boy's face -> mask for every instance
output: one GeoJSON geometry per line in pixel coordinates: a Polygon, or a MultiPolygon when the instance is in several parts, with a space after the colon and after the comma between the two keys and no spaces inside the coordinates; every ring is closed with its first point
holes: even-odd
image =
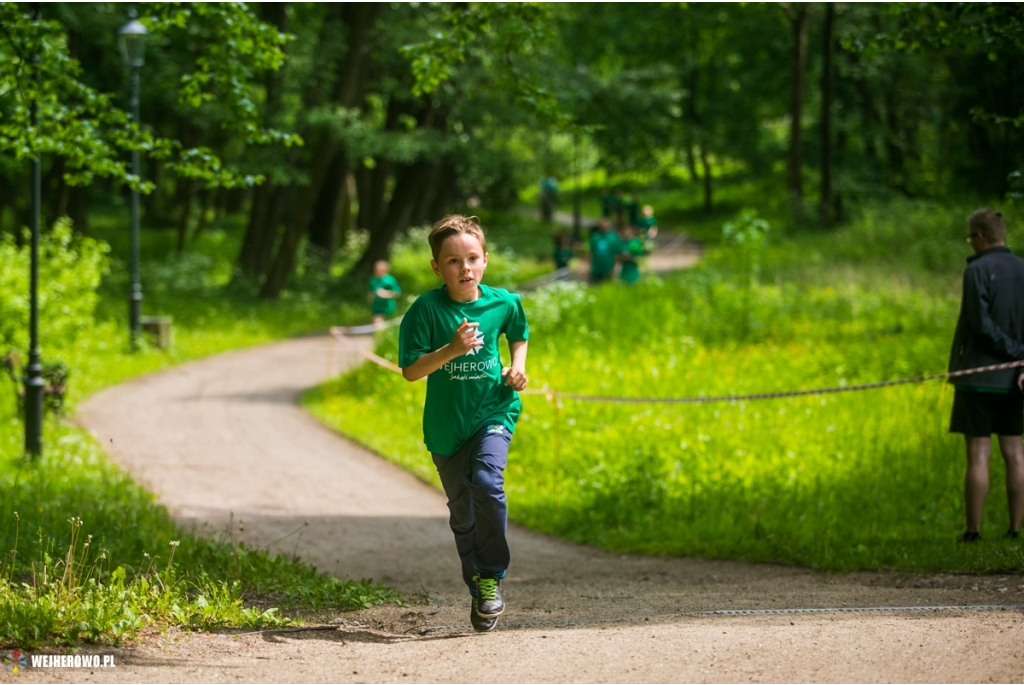
{"type": "Polygon", "coordinates": [[[379,278],[388,273],[389,269],[388,262],[382,260],[376,262],[374,266],[374,275],[379,278]]]}
{"type": "Polygon", "coordinates": [[[467,234],[457,234],[446,239],[441,245],[437,260],[432,260],[431,265],[434,273],[443,279],[449,296],[456,301],[465,302],[477,299],[479,285],[488,262],[488,256],[475,236],[467,234]]]}

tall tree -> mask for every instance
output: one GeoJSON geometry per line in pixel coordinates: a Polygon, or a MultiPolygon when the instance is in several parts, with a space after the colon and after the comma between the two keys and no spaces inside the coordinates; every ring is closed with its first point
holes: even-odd
{"type": "Polygon", "coordinates": [[[795,5],[785,2],[782,6],[790,25],[792,41],[792,52],[791,63],[792,85],[790,107],[790,130],[787,172],[787,185],[792,197],[803,198],[802,165],[803,156],[802,139],[802,129],[804,86],[807,58],[807,31],[809,15],[809,5],[795,5]]]}
{"type": "Polygon", "coordinates": [[[822,224],[828,226],[833,222],[834,212],[832,188],[833,156],[832,110],[834,97],[833,90],[833,75],[835,4],[830,2],[825,4],[822,56],[820,133],[821,137],[821,182],[819,206],[819,217],[822,224]]]}

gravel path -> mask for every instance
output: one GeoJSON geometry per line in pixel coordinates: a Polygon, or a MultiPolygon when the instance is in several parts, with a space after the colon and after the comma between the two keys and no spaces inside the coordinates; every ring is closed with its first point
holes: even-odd
{"type": "Polygon", "coordinates": [[[340,577],[370,577],[431,600],[427,603],[333,616],[336,629],[247,635],[156,633],[139,646],[113,651],[118,665],[114,670],[31,670],[16,676],[22,682],[348,682],[411,681],[472,682],[791,681],[1020,682],[1024,677],[1024,621],[1020,611],[968,611],[708,616],[690,612],[724,609],[746,609],[1019,604],[1024,577],[908,576],[879,573],[828,575],[793,567],[723,561],[615,555],[512,528],[513,565],[505,585],[509,609],[495,633],[475,636],[468,627],[468,600],[461,583],[443,495],[403,471],[324,428],[295,405],[298,393],[358,361],[326,336],[312,336],[218,356],[113,387],[95,395],[79,409],[79,418],[138,481],[151,489],[181,523],[297,555],[340,577]]]}

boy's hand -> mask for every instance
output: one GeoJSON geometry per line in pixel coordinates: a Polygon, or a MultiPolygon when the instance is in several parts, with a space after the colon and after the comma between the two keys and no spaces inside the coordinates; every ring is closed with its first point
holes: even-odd
{"type": "Polygon", "coordinates": [[[382,288],[375,291],[376,296],[383,299],[393,299],[392,291],[382,288]]]}
{"type": "Polygon", "coordinates": [[[504,380],[504,385],[512,387],[515,391],[522,391],[527,387],[528,379],[524,372],[513,367],[504,367],[501,371],[501,375],[504,380]]]}
{"type": "Polygon", "coordinates": [[[456,357],[464,355],[468,352],[483,346],[483,339],[478,336],[479,322],[468,322],[466,318],[463,318],[462,322],[457,329],[450,344],[450,348],[456,357]]]}

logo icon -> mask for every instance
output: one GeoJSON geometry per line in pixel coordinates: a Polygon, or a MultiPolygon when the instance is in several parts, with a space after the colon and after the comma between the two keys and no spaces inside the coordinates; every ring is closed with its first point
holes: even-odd
{"type": "Polygon", "coordinates": [[[475,356],[479,350],[483,348],[484,338],[484,334],[477,327],[475,338],[476,340],[480,341],[480,345],[466,352],[466,356],[475,356]]]}
{"type": "Polygon", "coordinates": [[[20,671],[28,666],[28,660],[25,654],[17,650],[15,650],[6,652],[3,659],[8,671],[12,673],[19,673],[20,671]]]}

